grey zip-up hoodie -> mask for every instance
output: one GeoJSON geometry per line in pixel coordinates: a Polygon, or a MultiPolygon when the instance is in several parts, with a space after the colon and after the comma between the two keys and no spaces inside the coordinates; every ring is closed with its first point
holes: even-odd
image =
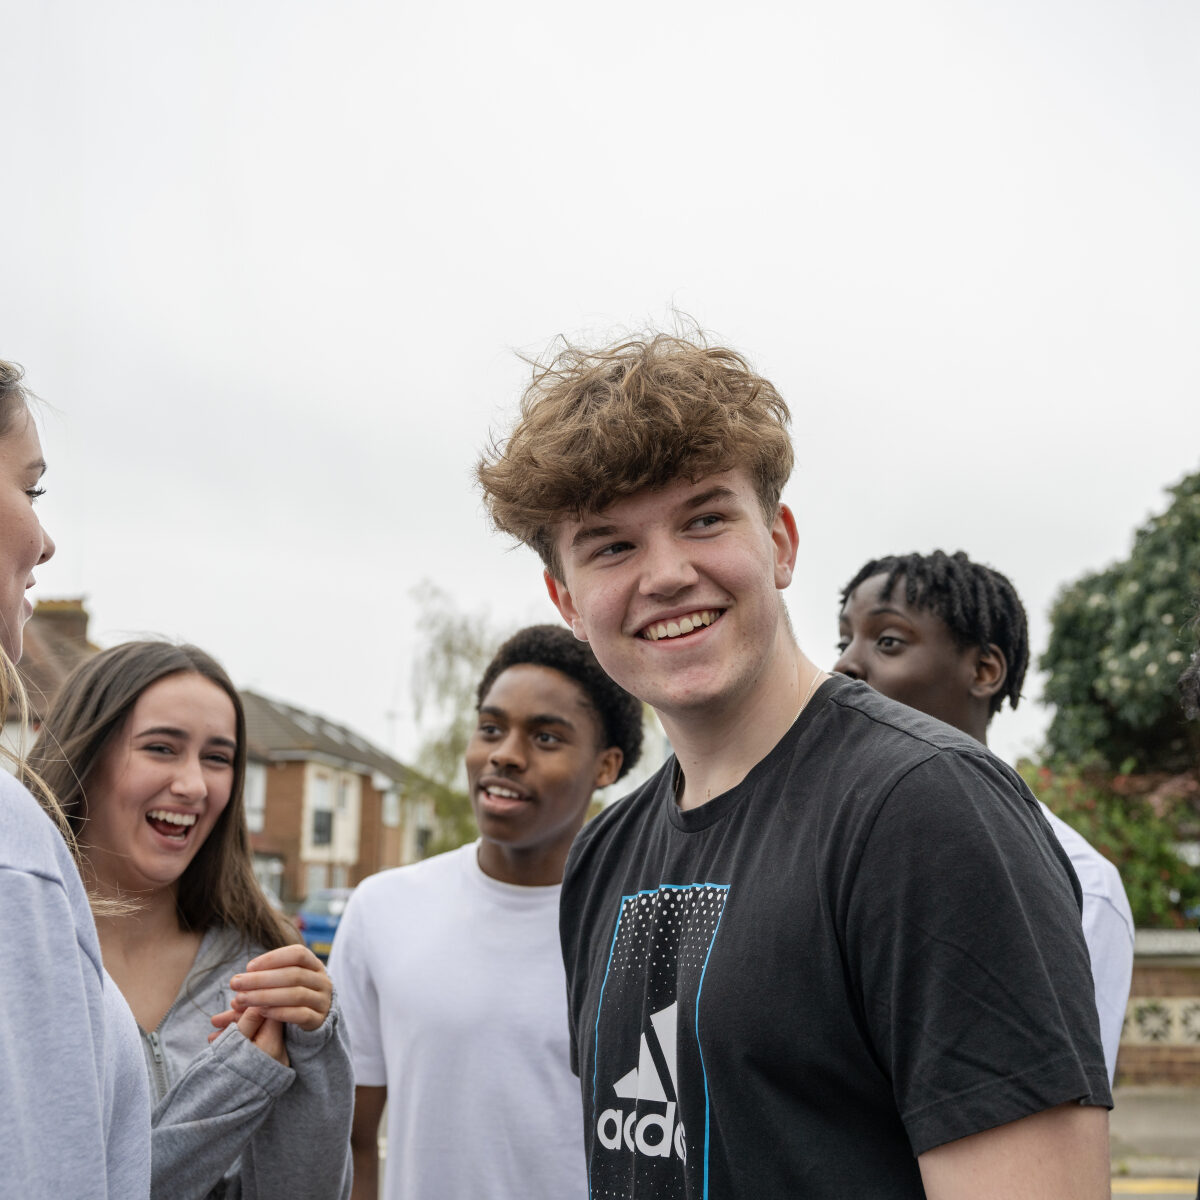
{"type": "Polygon", "coordinates": [[[152,1199],[162,1200],[345,1200],[351,1189],[350,1127],[353,1113],[353,1075],[337,1000],[320,1029],[310,1032],[286,1025],[286,1046],[291,1067],[285,1067],[246,1040],[234,1027],[227,1028],[210,1047],[211,1016],[230,1007],[229,980],[263,949],[249,945],[232,929],[209,929],[182,988],[157,1030],[141,1033],[152,1091],[152,1199]]]}

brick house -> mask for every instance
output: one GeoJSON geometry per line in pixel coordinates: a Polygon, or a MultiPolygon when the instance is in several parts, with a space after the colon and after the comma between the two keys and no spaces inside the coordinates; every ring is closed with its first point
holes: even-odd
{"type": "Polygon", "coordinates": [[[8,713],[3,714],[3,744],[13,751],[32,742],[33,733],[45,709],[63,681],[78,663],[98,651],[87,639],[89,617],[82,598],[38,601],[33,615],[24,627],[24,652],[18,670],[26,689],[33,730],[20,724],[19,707],[11,702],[8,713]]]}
{"type": "Polygon", "coordinates": [[[432,785],[353,731],[321,716],[246,690],[241,694],[246,709],[248,755],[246,805],[256,872],[263,886],[286,903],[302,900],[315,888],[353,886],[377,870],[410,863],[422,858],[436,829],[432,785]]]}

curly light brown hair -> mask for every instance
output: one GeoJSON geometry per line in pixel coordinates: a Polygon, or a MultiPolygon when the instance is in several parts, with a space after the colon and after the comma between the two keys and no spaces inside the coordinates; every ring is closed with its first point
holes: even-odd
{"type": "Polygon", "coordinates": [[[562,578],[555,543],[555,529],[562,520],[595,513],[642,490],[662,488],[681,478],[693,480],[738,467],[750,476],[767,522],[772,521],[793,464],[788,407],[771,382],[755,373],[743,357],[729,348],[710,346],[698,331],[688,336],[659,333],[592,351],[569,343],[547,364],[534,363],[533,379],[522,397],[519,421],[506,441],[493,441],[476,470],[494,526],[535,549],[553,577],[562,578]]]}

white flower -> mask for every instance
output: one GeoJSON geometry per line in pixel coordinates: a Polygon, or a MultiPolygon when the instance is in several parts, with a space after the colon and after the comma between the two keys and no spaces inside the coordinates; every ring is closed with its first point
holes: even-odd
{"type": "Polygon", "coordinates": [[[1148,644],[1144,642],[1140,642],[1132,648],[1130,652],[1130,658],[1137,659],[1144,655],[1148,648],[1148,644]]]}
{"type": "Polygon", "coordinates": [[[1174,624],[1175,617],[1170,612],[1162,614],[1161,620],[1164,625],[1170,626],[1174,624]]]}
{"type": "Polygon", "coordinates": [[[1158,671],[1158,663],[1151,661],[1153,662],[1148,663],[1145,669],[1145,675],[1153,677],[1158,671]]]}

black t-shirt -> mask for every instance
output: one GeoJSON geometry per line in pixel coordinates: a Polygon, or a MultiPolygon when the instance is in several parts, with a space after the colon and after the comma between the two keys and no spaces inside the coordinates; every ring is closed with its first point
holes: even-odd
{"type": "Polygon", "coordinates": [[[978,742],[840,677],[824,684],[783,739],[736,788],[694,810],[680,812],[673,798],[674,758],[651,781],[583,828],[568,861],[562,894],[561,930],[569,993],[573,1065],[581,1079],[592,1200],[803,1197],[866,1200],[924,1196],[915,1156],[935,1146],[1072,1100],[1111,1105],[1080,915],[1078,885],[1068,861],[1020,778],[978,742]]]}

